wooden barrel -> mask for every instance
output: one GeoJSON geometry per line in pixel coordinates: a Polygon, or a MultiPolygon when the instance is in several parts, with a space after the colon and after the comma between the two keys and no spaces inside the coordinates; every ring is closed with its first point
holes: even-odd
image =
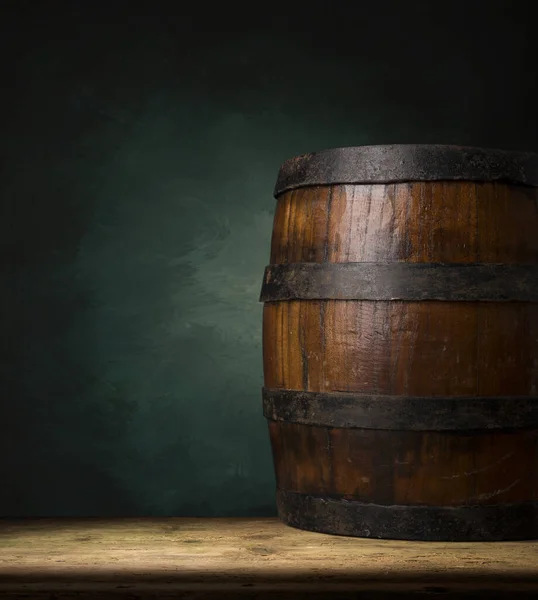
{"type": "Polygon", "coordinates": [[[351,536],[419,540],[460,541],[538,539],[538,155],[454,146],[398,145],[335,149],[291,159],[282,165],[275,191],[277,200],[270,259],[262,284],[264,380],[263,405],[269,428],[277,485],[277,509],[284,523],[306,530],[351,536]]]}

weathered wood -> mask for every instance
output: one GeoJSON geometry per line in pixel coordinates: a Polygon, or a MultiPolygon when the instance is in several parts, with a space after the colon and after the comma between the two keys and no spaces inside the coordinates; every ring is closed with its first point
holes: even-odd
{"type": "MultiPolygon", "coordinates": [[[[399,431],[367,429],[349,429],[314,427],[291,423],[270,421],[269,425],[276,471],[277,484],[280,489],[313,495],[341,498],[384,505],[415,505],[446,506],[512,504],[534,501],[536,497],[536,432],[517,431],[500,433],[491,432],[478,435],[471,433],[399,431]]],[[[528,524],[529,528],[536,527],[535,521],[528,524]]]]}
{"type": "Polygon", "coordinates": [[[313,262],[345,263],[350,262],[385,262],[398,261],[424,263],[428,262],[509,264],[536,263],[538,255],[538,228],[537,189],[493,183],[443,181],[381,184],[319,186],[294,190],[284,194],[277,199],[271,251],[270,264],[313,262]]]}
{"type": "Polygon", "coordinates": [[[276,519],[197,519],[161,518],[157,519],[47,519],[16,521],[0,520],[0,599],[36,598],[61,600],[75,598],[139,598],[228,599],[246,597],[280,599],[311,598],[352,599],[362,592],[365,598],[374,599],[442,594],[442,598],[506,598],[538,593],[538,543],[428,543],[364,539],[323,535],[287,527],[276,519]]]}
{"type": "MultiPolygon", "coordinates": [[[[278,512],[285,521],[300,527],[299,500],[287,511],[286,498],[306,498],[316,508],[302,524],[306,529],[332,531],[345,534],[346,524],[321,513],[332,506],[346,520],[349,536],[367,528],[370,536],[392,536],[385,527],[360,528],[360,515],[344,502],[409,507],[409,514],[418,514],[417,505],[439,510],[431,521],[442,525],[437,531],[416,530],[415,539],[513,539],[538,537],[538,427],[532,419],[538,394],[538,308],[534,278],[526,275],[538,268],[538,190],[535,179],[536,156],[442,147],[382,147],[375,149],[344,149],[293,159],[284,165],[279,179],[270,261],[264,282],[263,342],[265,387],[276,399],[279,392],[305,393],[300,405],[290,400],[288,411],[281,396],[278,413],[266,403],[277,483],[283,493],[278,512]],[[424,403],[413,426],[396,411],[391,426],[378,418],[388,419],[389,396],[424,403]],[[344,402],[352,396],[380,400],[377,409],[358,403],[335,412],[336,423],[326,416],[327,398],[344,402]],[[496,505],[512,515],[501,531],[490,519],[496,505]],[[458,535],[448,519],[442,532],[443,514],[455,514],[462,507],[458,535]],[[475,431],[465,431],[464,412],[474,416],[475,431]],[[454,413],[461,399],[462,414],[455,418],[448,409],[451,398],[454,413]],[[522,401],[530,421],[515,415],[522,401]],[[485,518],[467,522],[483,505],[485,518]],[[503,431],[502,420],[511,431],[503,431]]],[[[393,537],[405,536],[394,521],[393,537]]]]}
{"type": "Polygon", "coordinates": [[[535,304],[481,303],[326,301],[290,301],[264,304],[263,320],[264,381],[267,388],[328,392],[333,391],[380,394],[427,396],[535,396],[538,386],[538,316],[535,304]]]}

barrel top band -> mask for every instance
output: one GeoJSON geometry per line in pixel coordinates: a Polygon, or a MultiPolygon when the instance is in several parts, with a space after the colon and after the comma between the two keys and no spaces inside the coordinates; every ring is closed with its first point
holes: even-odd
{"type": "Polygon", "coordinates": [[[324,185],[365,184],[382,184],[429,181],[459,181],[496,182],[534,187],[538,187],[538,154],[534,153],[451,145],[401,144],[397,145],[370,145],[329,149],[292,158],[282,163],[274,191],[275,198],[288,191],[304,187],[324,185]]]}

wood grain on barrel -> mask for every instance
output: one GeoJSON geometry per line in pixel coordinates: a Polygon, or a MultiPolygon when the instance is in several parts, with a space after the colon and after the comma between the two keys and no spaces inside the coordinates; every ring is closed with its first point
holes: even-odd
{"type": "Polygon", "coordinates": [[[417,182],[385,185],[354,185],[302,188],[283,194],[277,201],[272,239],[271,264],[302,262],[364,262],[368,261],[521,263],[538,261],[538,195],[536,189],[492,183],[442,182],[417,182]]]}
{"type": "Polygon", "coordinates": [[[348,391],[381,394],[440,396],[536,395],[538,391],[538,313],[532,304],[512,303],[373,302],[362,301],[290,301],[264,304],[265,386],[270,388],[301,389],[312,391],[348,391]]]}
{"type": "Polygon", "coordinates": [[[385,505],[407,505],[422,504],[434,506],[445,506],[510,503],[538,500],[538,491],[536,465],[536,431],[475,434],[460,434],[437,432],[418,432],[363,429],[333,429],[280,422],[269,422],[278,488],[285,490],[315,495],[343,495],[346,499],[385,505]]]}
{"type": "MultiPolygon", "coordinates": [[[[269,302],[264,305],[264,381],[267,388],[425,396],[538,396],[538,310],[530,303],[305,301],[269,302]]],[[[421,262],[522,264],[538,262],[538,190],[496,183],[418,182],[386,185],[349,185],[304,188],[285,193],[277,200],[270,264],[306,262],[421,262]]],[[[270,431],[279,488],[314,495],[341,495],[350,499],[383,504],[447,506],[510,503],[538,500],[538,431],[456,432],[379,431],[358,429],[333,429],[270,421],[270,431]]]]}

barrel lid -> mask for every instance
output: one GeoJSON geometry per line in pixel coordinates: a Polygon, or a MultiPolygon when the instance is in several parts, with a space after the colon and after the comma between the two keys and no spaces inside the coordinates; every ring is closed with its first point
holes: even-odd
{"type": "Polygon", "coordinates": [[[282,164],[274,191],[274,197],[296,188],[320,185],[392,183],[423,181],[455,180],[464,181],[499,182],[538,187],[538,154],[467,146],[415,144],[370,145],[329,149],[292,158],[282,164]]]}

